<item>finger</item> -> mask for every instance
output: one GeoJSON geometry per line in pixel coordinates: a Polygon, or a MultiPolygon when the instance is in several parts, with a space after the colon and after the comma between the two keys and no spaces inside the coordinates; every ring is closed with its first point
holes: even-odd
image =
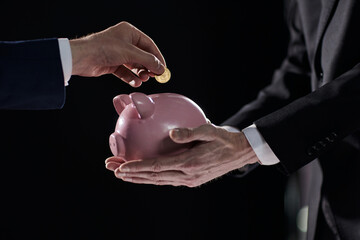
{"type": "Polygon", "coordinates": [[[153,74],[155,73],[149,72],[149,76],[151,77],[155,77],[157,75],[153,74]]]}
{"type": "Polygon", "coordinates": [[[123,64],[129,69],[144,82],[145,82],[149,79],[150,75],[150,73],[143,65],[134,63],[129,63],[131,64],[123,64]]]}
{"type": "Polygon", "coordinates": [[[171,157],[166,157],[149,160],[139,160],[129,161],[125,163],[124,163],[118,168],[122,172],[158,172],[174,170],[180,170],[181,158],[185,158],[186,160],[186,153],[182,153],[178,155],[171,157]]]}
{"type": "Polygon", "coordinates": [[[175,180],[175,181],[164,179],[166,180],[161,179],[141,178],[143,177],[135,176],[125,176],[123,177],[118,178],[123,180],[124,181],[139,184],[143,184],[162,185],[183,186],[191,187],[195,187],[199,186],[204,183],[210,180],[195,180],[197,181],[191,180],[175,180]]]}
{"type": "Polygon", "coordinates": [[[121,164],[125,162],[125,159],[121,157],[116,156],[112,156],[110,157],[109,157],[105,160],[105,164],[112,162],[116,162],[121,164]]]}
{"type": "Polygon", "coordinates": [[[122,65],[121,65],[112,73],[119,78],[133,87],[138,87],[142,84],[142,80],[137,76],[130,70],[124,66],[122,65]]]}
{"type": "Polygon", "coordinates": [[[144,82],[145,82],[149,79],[150,75],[149,77],[149,72],[148,70],[143,68],[144,69],[133,69],[132,71],[144,82]]]}
{"type": "Polygon", "coordinates": [[[127,178],[137,178],[146,179],[151,181],[155,183],[161,181],[173,182],[177,182],[183,184],[187,183],[186,182],[187,175],[185,174],[181,171],[173,171],[153,172],[132,172],[125,173],[127,172],[122,172],[118,169],[116,169],[114,173],[117,178],[122,178],[120,179],[127,178]]]}
{"type": "Polygon", "coordinates": [[[165,65],[160,61],[158,57],[157,57],[153,54],[143,50],[133,45],[129,45],[127,49],[128,50],[129,62],[127,63],[134,63],[143,65],[145,68],[156,75],[161,75],[165,70],[165,65]]]}
{"type": "Polygon", "coordinates": [[[121,179],[124,181],[129,182],[137,184],[144,184],[161,185],[167,185],[178,186],[185,185],[187,184],[183,183],[167,181],[159,180],[161,181],[155,181],[155,182],[151,180],[147,179],[140,178],[134,177],[126,177],[121,179]]]}
{"type": "Polygon", "coordinates": [[[151,53],[157,57],[165,67],[166,65],[166,63],[164,58],[159,49],[152,39],[144,33],[143,32],[136,28],[136,29],[138,32],[138,39],[133,39],[137,41],[133,43],[135,45],[141,49],[147,52],[151,53]]]}
{"type": "Polygon", "coordinates": [[[188,143],[194,141],[211,141],[217,138],[216,137],[217,129],[211,124],[204,124],[199,127],[195,128],[177,128],[170,130],[169,135],[172,140],[177,143],[188,143]]]}
{"type": "Polygon", "coordinates": [[[150,74],[148,70],[144,69],[142,70],[144,71],[139,71],[139,72],[138,74],[140,79],[144,82],[148,81],[150,77],[150,74]]]}
{"type": "Polygon", "coordinates": [[[113,171],[118,168],[121,164],[125,162],[126,161],[123,158],[119,157],[112,156],[114,157],[110,157],[105,160],[105,167],[109,170],[113,171]]]}

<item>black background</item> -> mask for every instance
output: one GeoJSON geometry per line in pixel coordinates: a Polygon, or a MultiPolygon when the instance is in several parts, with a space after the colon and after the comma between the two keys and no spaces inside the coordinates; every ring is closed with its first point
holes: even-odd
{"type": "Polygon", "coordinates": [[[66,102],[63,109],[46,111],[22,111],[0,110],[1,170],[1,239],[15,239],[26,236],[31,239],[43,236],[49,239],[136,239],[142,238],[173,239],[283,239],[286,234],[283,204],[285,177],[273,167],[260,167],[241,180],[228,175],[197,188],[139,185],[122,182],[104,167],[104,161],[111,153],[108,144],[108,136],[113,132],[117,116],[112,104],[112,97],[137,91],[147,93],[172,92],[183,94],[196,102],[214,124],[220,124],[256,96],[259,90],[270,82],[273,72],[280,64],[286,52],[287,34],[281,1],[195,1],[119,1],[57,2],[0,2],[1,22],[0,40],[23,40],[56,37],[74,38],[100,31],[121,21],[128,21],[150,36],[158,45],[172,73],[172,79],[166,84],[159,84],[153,78],[136,90],[111,75],[96,78],[72,77],[66,91],[66,102]]]}

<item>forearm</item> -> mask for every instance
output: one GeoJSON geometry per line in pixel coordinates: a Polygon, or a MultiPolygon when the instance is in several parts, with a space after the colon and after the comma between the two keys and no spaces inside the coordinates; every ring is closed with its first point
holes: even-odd
{"type": "Polygon", "coordinates": [[[299,99],[279,110],[254,122],[266,141],[279,159],[282,164],[289,173],[294,171],[305,165],[314,159],[320,156],[336,145],[343,138],[354,132],[360,128],[360,118],[359,114],[353,114],[357,111],[357,107],[360,103],[360,62],[352,69],[315,91],[299,99]]]}
{"type": "Polygon", "coordinates": [[[0,109],[57,109],[62,107],[65,100],[64,79],[60,57],[58,39],[44,39],[42,40],[7,42],[0,42],[0,109]]]}
{"type": "MultiPolygon", "coordinates": [[[[99,56],[101,55],[94,52],[98,47],[95,45],[93,45],[89,38],[91,38],[91,34],[90,36],[77,39],[71,39],[69,42],[72,54],[72,75],[87,75],[91,76],[91,73],[88,73],[84,74],[87,70],[88,65],[93,65],[96,59],[93,58],[93,56],[99,56]]],[[[94,75],[98,75],[95,72],[94,75]]]]}

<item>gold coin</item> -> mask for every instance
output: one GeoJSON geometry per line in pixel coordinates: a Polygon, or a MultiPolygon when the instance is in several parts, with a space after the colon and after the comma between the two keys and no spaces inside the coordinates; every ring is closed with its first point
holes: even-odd
{"type": "Polygon", "coordinates": [[[160,83],[165,83],[169,81],[171,76],[171,74],[168,68],[165,67],[165,70],[163,74],[158,76],[155,76],[155,79],[160,83]]]}

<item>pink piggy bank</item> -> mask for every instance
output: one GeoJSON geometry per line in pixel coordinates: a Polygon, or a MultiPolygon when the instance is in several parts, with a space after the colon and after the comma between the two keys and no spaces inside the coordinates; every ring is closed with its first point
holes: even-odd
{"type": "Polygon", "coordinates": [[[109,137],[110,148],[114,156],[118,156],[122,157],[126,160],[144,159],[179,153],[190,147],[190,144],[178,144],[173,142],[169,136],[169,131],[174,128],[183,127],[196,127],[208,123],[205,115],[199,106],[187,97],[178,94],[170,93],[166,93],[147,95],[137,92],[127,95],[124,94],[116,96],[113,100],[114,106],[119,116],[116,125],[115,132],[109,137]]]}

